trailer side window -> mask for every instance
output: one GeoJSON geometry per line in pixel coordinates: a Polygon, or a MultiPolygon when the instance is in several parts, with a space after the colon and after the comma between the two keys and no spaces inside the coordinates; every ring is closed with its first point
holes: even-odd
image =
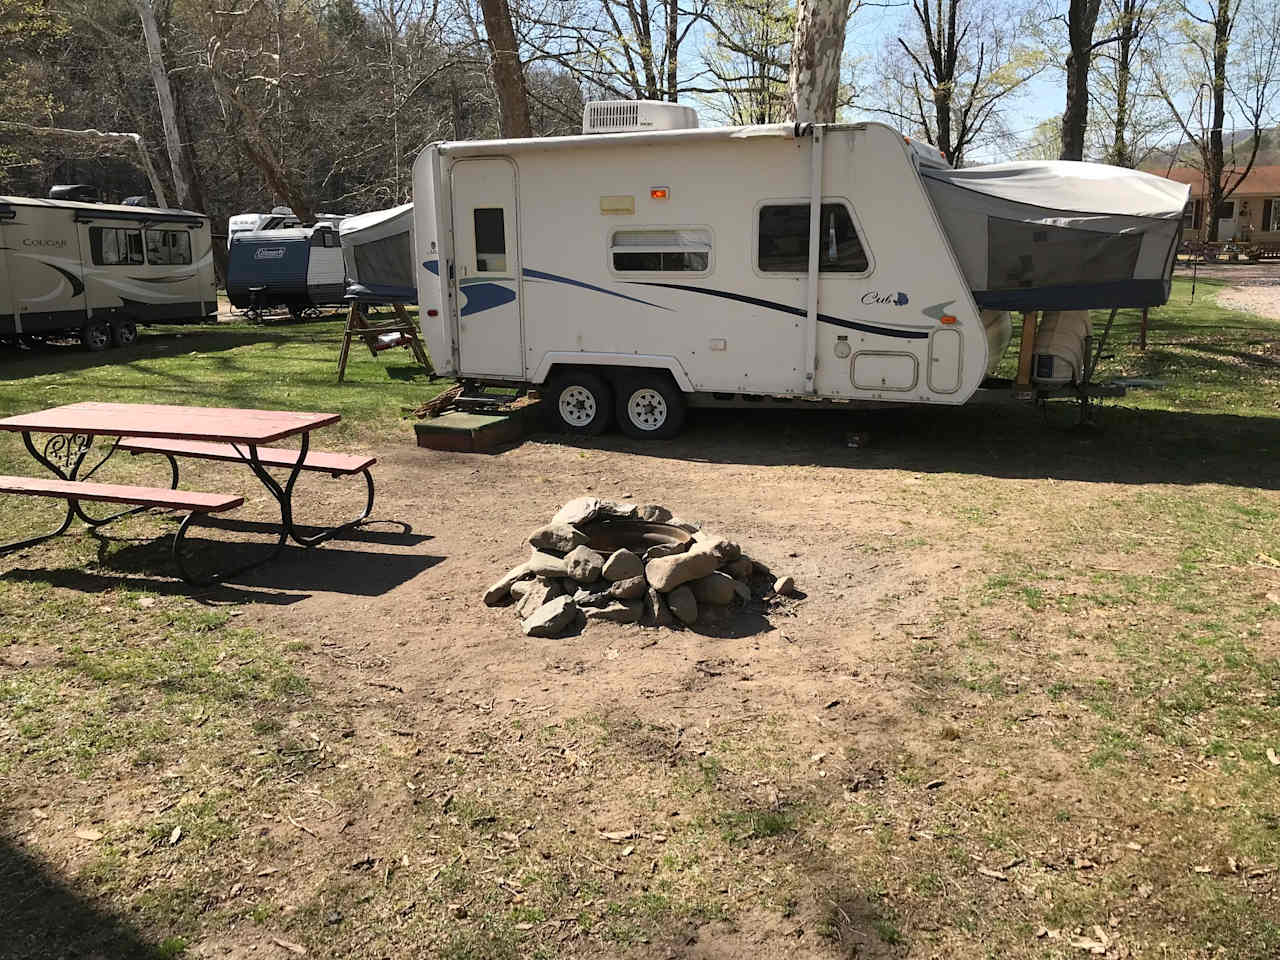
{"type": "Polygon", "coordinates": [[[163,230],[147,230],[146,234],[147,260],[152,265],[190,265],[192,261],[190,235],[187,231],[163,230]]]}
{"type": "Polygon", "coordinates": [[[610,251],[614,270],[642,272],[703,272],[709,270],[712,238],[709,231],[701,229],[641,229],[637,230],[619,230],[612,235],[610,251]]]}
{"type": "Polygon", "coordinates": [[[95,265],[132,265],[144,263],[142,234],[140,230],[134,229],[99,227],[91,227],[89,231],[91,252],[92,259],[95,265]]]}
{"type": "MultiPolygon", "coordinates": [[[[761,272],[808,273],[810,209],[808,203],[772,204],[759,208],[758,265],[761,272]]],[[[823,203],[821,207],[819,271],[825,273],[863,273],[869,268],[869,262],[847,207],[840,203],[823,203]]]]}
{"type": "Polygon", "coordinates": [[[476,208],[473,212],[473,218],[475,238],[476,270],[482,273],[506,273],[507,267],[504,208],[496,208],[476,208]]]}

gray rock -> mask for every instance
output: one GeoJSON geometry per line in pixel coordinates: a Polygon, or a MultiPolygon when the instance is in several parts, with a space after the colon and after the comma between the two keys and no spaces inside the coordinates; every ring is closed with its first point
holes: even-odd
{"type": "Polygon", "coordinates": [[[658,627],[671,627],[675,625],[675,620],[664,597],[650,586],[646,594],[646,616],[650,623],[658,627]]]}
{"type": "Polygon", "coordinates": [[[670,521],[673,516],[670,510],[664,507],[650,504],[652,505],[645,505],[639,508],[639,518],[647,522],[658,523],[666,523],[670,521]]]}
{"type": "Polygon", "coordinates": [[[544,577],[561,577],[568,574],[568,569],[564,558],[557,557],[534,549],[529,561],[525,564],[531,574],[544,577]]]}
{"type": "Polygon", "coordinates": [[[655,545],[647,549],[643,555],[643,559],[646,564],[650,561],[659,558],[686,552],[689,548],[692,542],[682,542],[678,543],[668,543],[655,545]]]}
{"type": "Polygon", "coordinates": [[[698,614],[698,603],[693,593],[688,586],[679,586],[667,595],[666,600],[672,614],[686,625],[691,625],[696,621],[698,614]]]}
{"type": "Polygon", "coordinates": [[[569,576],[581,583],[590,583],[600,578],[605,558],[599,553],[585,546],[577,546],[564,557],[565,569],[569,576]]]}
{"type": "Polygon", "coordinates": [[[510,594],[513,600],[518,602],[525,596],[527,592],[533,585],[535,581],[527,580],[521,580],[512,584],[510,588],[510,594]]]}
{"type": "Polygon", "coordinates": [[[746,581],[750,578],[754,570],[754,564],[751,559],[742,554],[736,559],[725,564],[722,569],[736,579],[746,581]]]}
{"type": "Polygon", "coordinates": [[[524,634],[531,637],[554,637],[568,629],[576,619],[579,611],[571,597],[561,595],[538,608],[535,612],[525,619],[522,624],[524,634]]]}
{"type": "Polygon", "coordinates": [[[593,587],[579,587],[573,595],[574,602],[581,608],[606,606],[616,600],[607,589],[597,589],[593,587]]]}
{"type": "Polygon", "coordinates": [[[644,564],[636,554],[626,549],[619,549],[609,556],[603,565],[602,572],[605,579],[612,581],[622,581],[642,576],[644,572],[644,564]]]}
{"type": "Polygon", "coordinates": [[[597,516],[600,506],[600,501],[594,497],[581,497],[570,501],[561,507],[553,517],[550,525],[566,524],[575,526],[589,521],[597,516]]]}
{"type": "Polygon", "coordinates": [[[639,518],[640,508],[635,504],[601,499],[596,518],[610,520],[634,520],[639,518]]]}
{"type": "Polygon", "coordinates": [[[733,582],[733,588],[737,597],[745,604],[752,600],[752,595],[750,587],[744,582],[735,579],[733,582]]]}
{"type": "Polygon", "coordinates": [[[730,604],[736,595],[733,578],[727,574],[720,571],[716,571],[706,576],[693,581],[689,585],[696,600],[701,603],[723,606],[730,604]]]}
{"type": "Polygon", "coordinates": [[[701,549],[711,553],[722,563],[732,562],[741,556],[741,550],[738,544],[729,541],[708,533],[700,531],[694,534],[694,549],[701,549]]]}
{"type": "Polygon", "coordinates": [[[496,606],[508,599],[512,585],[521,579],[533,576],[535,571],[530,568],[529,563],[524,563],[517,566],[508,571],[504,576],[486,589],[484,596],[484,603],[488,606],[496,606]]]}
{"type": "Polygon", "coordinates": [[[702,549],[702,545],[695,545],[689,552],[651,560],[646,565],[645,574],[651,586],[664,593],[670,592],[681,585],[708,575],[719,567],[721,561],[712,553],[702,549]]]}
{"type": "Polygon", "coordinates": [[[782,576],[775,580],[773,588],[776,594],[789,596],[796,594],[796,586],[794,580],[791,576],[782,576]]]}
{"type": "Polygon", "coordinates": [[[588,620],[599,620],[617,623],[636,623],[640,621],[644,612],[644,603],[637,601],[630,602],[613,602],[606,606],[592,608],[585,611],[585,615],[588,620]]]}
{"type": "Polygon", "coordinates": [[[611,597],[621,600],[638,600],[644,597],[648,587],[647,583],[643,575],[613,582],[609,588],[608,593],[611,597]]]}
{"type": "Polygon", "coordinates": [[[566,553],[587,542],[587,535],[572,525],[564,523],[553,523],[540,528],[530,535],[529,542],[534,549],[554,551],[561,553],[566,553]]]}
{"type": "Polygon", "coordinates": [[[523,618],[530,616],[538,609],[553,599],[562,595],[563,591],[558,580],[544,579],[538,579],[532,581],[524,596],[519,602],[517,609],[519,614],[523,618]]]}

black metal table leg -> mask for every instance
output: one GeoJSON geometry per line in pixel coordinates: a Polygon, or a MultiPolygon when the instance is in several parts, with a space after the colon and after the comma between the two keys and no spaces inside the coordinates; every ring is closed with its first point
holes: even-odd
{"type": "MultiPolygon", "coordinates": [[[[34,459],[58,478],[64,480],[73,480],[93,441],[93,436],[78,434],[57,434],[46,441],[43,450],[37,450],[30,431],[22,431],[24,445],[34,459]],[[61,460],[62,466],[54,462],[54,458],[61,460]]],[[[75,516],[82,515],[77,501],[69,498],[66,502],[66,514],[61,524],[53,531],[22,540],[0,545],[0,554],[34,545],[56,537],[66,532],[75,516]]],[[[93,470],[101,466],[100,462],[93,470]]]]}

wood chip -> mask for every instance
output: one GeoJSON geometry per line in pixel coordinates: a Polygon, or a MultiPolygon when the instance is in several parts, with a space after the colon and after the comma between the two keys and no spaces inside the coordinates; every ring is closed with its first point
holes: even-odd
{"type": "Polygon", "coordinates": [[[942,779],[935,779],[925,784],[925,789],[930,790],[937,789],[946,784],[946,781],[942,779]]]}
{"type": "Polygon", "coordinates": [[[48,820],[48,814],[40,808],[33,808],[31,812],[34,818],[38,820],[48,820]]]}
{"type": "Polygon", "coordinates": [[[1280,756],[1274,748],[1268,748],[1266,751],[1267,758],[1270,764],[1274,766],[1280,766],[1280,756]]]}
{"type": "Polygon", "coordinates": [[[271,942],[293,954],[299,956],[304,956],[307,952],[305,948],[298,944],[272,936],[271,942]]]}
{"type": "Polygon", "coordinates": [[[181,826],[175,826],[169,837],[168,843],[171,847],[175,845],[180,841],[182,834],[181,826]]]}
{"type": "Polygon", "coordinates": [[[1008,882],[1008,876],[1004,873],[1000,871],[987,868],[983,866],[979,866],[976,871],[982,876],[1001,881],[1008,882]]]}
{"type": "Polygon", "coordinates": [[[634,831],[600,831],[600,838],[616,844],[619,844],[634,837],[634,831]]]}
{"type": "Polygon", "coordinates": [[[79,838],[88,841],[95,842],[102,839],[104,835],[101,831],[89,828],[79,828],[74,831],[74,835],[79,838]]]}
{"type": "Polygon", "coordinates": [[[1211,867],[1204,865],[1197,865],[1193,867],[1193,872],[1200,874],[1208,874],[1212,872],[1211,867]]]}

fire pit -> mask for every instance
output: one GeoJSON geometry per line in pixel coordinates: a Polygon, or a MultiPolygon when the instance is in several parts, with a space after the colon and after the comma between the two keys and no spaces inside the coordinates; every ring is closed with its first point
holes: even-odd
{"type": "Polygon", "coordinates": [[[791,577],[774,579],[767,565],[744,555],[737,544],[675,518],[669,509],[584,497],[566,503],[547,525],[530,534],[531,557],[488,588],[483,599],[491,607],[511,602],[519,615],[526,636],[554,637],[577,627],[584,619],[662,627],[689,625],[736,604],[768,601],[795,591],[791,577]]]}

